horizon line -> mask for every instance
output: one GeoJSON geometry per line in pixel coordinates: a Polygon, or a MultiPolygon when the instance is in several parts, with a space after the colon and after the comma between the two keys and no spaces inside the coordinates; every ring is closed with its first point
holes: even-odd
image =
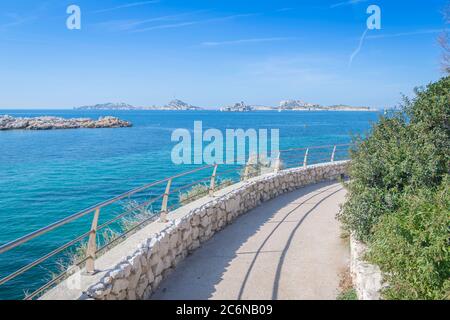
{"type": "MultiPolygon", "coordinates": [[[[80,110],[79,107],[12,107],[0,107],[0,111],[17,111],[15,110],[34,111],[41,110],[48,111],[65,111],[69,110],[76,111],[192,111],[219,111],[224,107],[200,107],[196,106],[201,110],[169,110],[157,109],[159,107],[155,107],[156,109],[84,109],[80,110]]],[[[342,105],[343,106],[358,108],[359,107],[365,107],[369,109],[369,111],[375,110],[378,111],[388,109],[395,109],[395,107],[377,107],[342,105]]],[[[264,111],[278,111],[279,107],[275,106],[251,105],[249,106],[264,107],[269,107],[274,109],[272,110],[253,110],[253,112],[264,111]]],[[[305,111],[303,110],[294,110],[284,109],[281,111],[305,111]]],[[[321,110],[324,111],[347,111],[345,110],[321,110]]],[[[321,107],[331,107],[336,105],[324,105],[321,107]]],[[[319,109],[315,111],[320,111],[319,109]]],[[[0,116],[2,115],[0,112],[0,116]]]]}

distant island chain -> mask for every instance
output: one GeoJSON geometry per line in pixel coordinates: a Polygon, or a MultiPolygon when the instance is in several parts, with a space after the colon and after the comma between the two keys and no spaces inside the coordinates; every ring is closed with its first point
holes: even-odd
{"type": "MultiPolygon", "coordinates": [[[[246,105],[243,101],[230,106],[226,106],[218,109],[223,112],[241,112],[264,111],[343,111],[376,111],[369,107],[361,106],[351,106],[339,104],[340,105],[324,106],[317,104],[306,103],[300,100],[286,100],[280,102],[279,106],[246,105]]],[[[192,105],[177,99],[170,101],[167,105],[161,106],[135,106],[125,103],[107,103],[73,108],[76,110],[157,110],[180,111],[195,111],[206,110],[208,109],[192,105]]]]}

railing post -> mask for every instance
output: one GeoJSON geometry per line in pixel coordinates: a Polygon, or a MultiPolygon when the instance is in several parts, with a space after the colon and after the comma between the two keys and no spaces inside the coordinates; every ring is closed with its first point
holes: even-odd
{"type": "Polygon", "coordinates": [[[170,192],[171,185],[172,183],[172,179],[169,179],[167,184],[165,192],[163,198],[161,210],[160,215],[160,222],[164,223],[168,222],[167,218],[168,210],[168,200],[170,192]]]}
{"type": "Polygon", "coordinates": [[[86,273],[89,274],[94,274],[95,272],[95,262],[97,247],[97,243],[96,239],[98,222],[100,213],[100,209],[98,207],[95,211],[91,226],[91,227],[86,254],[87,259],[86,262],[86,273]]]}
{"type": "Polygon", "coordinates": [[[334,162],[336,150],[337,146],[334,146],[334,147],[331,158],[331,162],[334,162]]]}
{"type": "Polygon", "coordinates": [[[309,148],[307,148],[305,153],[303,165],[306,169],[308,161],[309,148]]]}
{"type": "Polygon", "coordinates": [[[249,176],[249,172],[253,157],[253,155],[250,155],[249,159],[245,167],[244,172],[244,181],[248,180],[249,176]]]}
{"type": "Polygon", "coordinates": [[[212,196],[214,195],[216,182],[216,177],[218,166],[216,163],[214,166],[213,172],[211,177],[210,186],[209,195],[212,196]]]}
{"type": "Polygon", "coordinates": [[[278,152],[278,155],[276,160],[275,161],[275,170],[274,168],[275,173],[278,173],[280,171],[281,167],[281,152],[278,152]]]}

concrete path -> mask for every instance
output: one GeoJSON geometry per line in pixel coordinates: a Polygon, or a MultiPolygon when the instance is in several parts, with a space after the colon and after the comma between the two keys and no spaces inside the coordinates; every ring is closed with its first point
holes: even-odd
{"type": "Polygon", "coordinates": [[[339,275],[348,266],[349,258],[348,247],[340,237],[340,227],[335,217],[339,209],[339,204],[344,202],[345,191],[339,183],[323,183],[303,188],[270,201],[240,217],[180,263],[176,269],[161,285],[158,291],[153,295],[152,299],[189,299],[193,300],[208,299],[335,299],[339,292],[339,275]]]}

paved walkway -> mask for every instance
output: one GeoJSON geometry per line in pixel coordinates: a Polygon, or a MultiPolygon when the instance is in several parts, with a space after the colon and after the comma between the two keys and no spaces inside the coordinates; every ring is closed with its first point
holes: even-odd
{"type": "Polygon", "coordinates": [[[345,191],[339,183],[320,183],[283,195],[240,217],[178,265],[176,269],[161,285],[160,289],[153,295],[152,299],[226,299],[335,299],[339,292],[339,275],[348,265],[349,255],[348,248],[340,237],[340,229],[335,217],[339,209],[339,204],[344,202],[345,191]]]}

